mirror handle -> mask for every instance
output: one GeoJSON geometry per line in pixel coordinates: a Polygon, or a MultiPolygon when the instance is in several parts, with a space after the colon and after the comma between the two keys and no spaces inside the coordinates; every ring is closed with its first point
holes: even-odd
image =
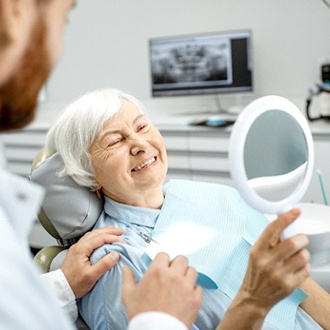
{"type": "Polygon", "coordinates": [[[281,235],[281,239],[284,240],[289,238],[297,234],[298,232],[297,224],[296,223],[297,219],[292,223],[283,231],[281,235]]]}

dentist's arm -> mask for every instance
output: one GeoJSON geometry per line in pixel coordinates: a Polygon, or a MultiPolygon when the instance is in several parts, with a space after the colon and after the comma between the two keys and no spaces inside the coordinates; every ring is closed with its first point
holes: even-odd
{"type": "Polygon", "coordinates": [[[74,322],[77,318],[78,314],[76,303],[76,299],[79,299],[90,291],[101,276],[118,262],[119,256],[115,251],[105,256],[95,265],[91,265],[89,258],[94,250],[106,243],[111,244],[115,242],[124,242],[119,236],[123,234],[123,230],[109,226],[86,233],[77,243],[70,247],[63,262],[61,269],[41,275],[50,290],[56,299],[59,306],[67,311],[74,322]]]}

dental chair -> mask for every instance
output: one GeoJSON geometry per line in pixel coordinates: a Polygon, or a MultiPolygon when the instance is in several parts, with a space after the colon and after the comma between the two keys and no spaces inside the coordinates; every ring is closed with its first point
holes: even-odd
{"type": "Polygon", "coordinates": [[[59,246],[49,246],[42,249],[38,252],[34,259],[36,263],[40,266],[43,272],[47,272],[59,268],[64,258],[66,250],[73,244],[79,240],[79,238],[93,227],[102,211],[104,200],[97,198],[96,194],[87,188],[78,185],[70,176],[60,177],[59,173],[62,168],[62,162],[61,157],[57,153],[47,158],[43,148],[34,159],[29,179],[45,188],[45,197],[41,206],[38,216],[39,221],[48,233],[57,240],[59,246]]]}
{"type": "MultiPolygon", "coordinates": [[[[45,196],[38,215],[38,219],[47,232],[58,241],[58,245],[54,246],[48,246],[41,249],[34,258],[34,263],[37,264],[43,273],[58,269],[60,268],[69,247],[94,226],[103,209],[104,200],[98,198],[94,192],[87,188],[79,185],[69,176],[62,177],[58,174],[62,168],[62,159],[57,153],[47,158],[43,148],[34,159],[29,177],[30,180],[44,187],[45,191],[45,196]]],[[[77,329],[87,329],[89,328],[79,315],[76,325],[77,329]]]]}

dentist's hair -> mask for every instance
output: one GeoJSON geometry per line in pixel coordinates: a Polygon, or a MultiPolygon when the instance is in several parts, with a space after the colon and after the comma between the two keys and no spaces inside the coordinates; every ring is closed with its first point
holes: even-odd
{"type": "Polygon", "coordinates": [[[88,187],[92,189],[97,186],[95,174],[89,149],[92,144],[101,130],[106,121],[120,110],[123,102],[127,101],[135,105],[140,112],[144,113],[143,105],[134,97],[119,90],[107,88],[93,91],[83,95],[71,103],[61,114],[49,130],[46,139],[45,151],[48,157],[58,152],[63,160],[63,168],[59,175],[62,176],[69,175],[80,185],[88,187]]]}

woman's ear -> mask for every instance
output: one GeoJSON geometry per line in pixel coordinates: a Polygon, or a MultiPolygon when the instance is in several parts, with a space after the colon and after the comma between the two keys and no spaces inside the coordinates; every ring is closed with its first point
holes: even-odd
{"type": "Polygon", "coordinates": [[[100,199],[101,199],[102,193],[102,187],[99,185],[93,188],[94,192],[95,190],[96,196],[100,199]]]}
{"type": "Polygon", "coordinates": [[[96,185],[98,186],[95,186],[91,189],[94,191],[101,190],[102,188],[102,186],[100,185],[96,185]]]}

